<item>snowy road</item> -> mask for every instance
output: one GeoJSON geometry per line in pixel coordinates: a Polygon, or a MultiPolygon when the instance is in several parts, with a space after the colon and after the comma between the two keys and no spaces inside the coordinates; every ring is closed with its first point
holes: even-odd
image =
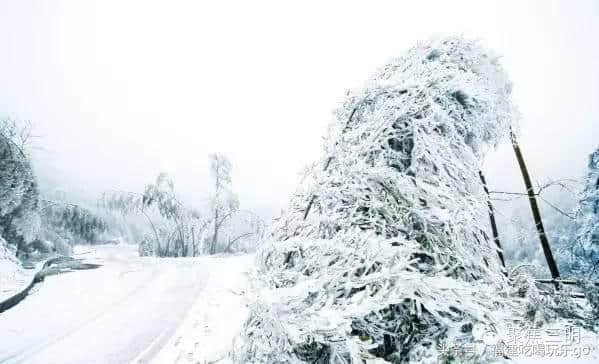
{"type": "Polygon", "coordinates": [[[145,363],[155,356],[174,334],[183,322],[195,302],[202,299],[202,293],[210,278],[210,265],[214,270],[214,264],[202,264],[203,259],[171,259],[139,258],[134,247],[121,245],[100,247],[89,255],[104,266],[98,269],[74,272],[48,277],[23,302],[0,315],[0,363],[62,363],[145,363]]]}

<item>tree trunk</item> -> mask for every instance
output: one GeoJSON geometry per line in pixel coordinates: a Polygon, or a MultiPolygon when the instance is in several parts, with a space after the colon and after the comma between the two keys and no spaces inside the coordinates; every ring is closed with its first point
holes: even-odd
{"type": "Polygon", "coordinates": [[[481,181],[483,185],[484,190],[487,196],[488,211],[489,215],[490,221],[493,237],[497,250],[498,256],[503,268],[504,275],[507,275],[507,271],[505,269],[505,262],[501,245],[498,233],[494,212],[494,208],[491,201],[488,187],[486,183],[486,180],[482,172],[483,171],[479,171],[479,176],[481,181]]]}
{"type": "Polygon", "coordinates": [[[215,213],[214,228],[213,238],[210,250],[210,254],[215,254],[216,252],[216,248],[218,237],[219,228],[218,215],[218,209],[215,213]]]}
{"type": "Polygon", "coordinates": [[[159,235],[155,226],[148,214],[142,209],[142,213],[146,218],[150,224],[153,231],[156,239],[156,243],[158,244],[158,249],[160,252],[161,242],[159,236],[159,235]]]}
{"type": "Polygon", "coordinates": [[[523,178],[526,188],[535,224],[543,251],[552,277],[555,279],[560,277],[557,265],[553,255],[545,232],[540,213],[534,191],[529,174],[520,149],[515,136],[512,131],[510,133],[511,141],[523,178]]]}
{"type": "MultiPolygon", "coordinates": [[[[304,213],[303,219],[306,220],[307,217],[316,198],[317,197],[313,195],[310,200],[308,205],[304,213]]],[[[357,107],[354,107],[350,115],[346,124],[346,127],[350,124],[353,119],[354,116],[356,111],[357,111],[357,107]]],[[[323,171],[327,171],[328,167],[334,158],[333,156],[327,158],[327,160],[323,169],[323,171]]],[[[345,131],[344,129],[343,134],[345,131]]]]}
{"type": "Polygon", "coordinates": [[[195,237],[194,228],[192,225],[191,230],[192,239],[191,248],[192,252],[191,250],[192,257],[195,257],[195,237]]]}

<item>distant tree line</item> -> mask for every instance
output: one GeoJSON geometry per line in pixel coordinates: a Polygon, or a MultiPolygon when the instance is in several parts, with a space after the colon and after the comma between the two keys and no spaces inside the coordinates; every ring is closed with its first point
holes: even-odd
{"type": "Polygon", "coordinates": [[[64,253],[68,253],[72,244],[77,243],[93,243],[99,236],[107,230],[107,226],[103,220],[88,209],[61,201],[50,201],[41,196],[38,180],[33,170],[29,153],[30,144],[32,140],[32,128],[29,123],[16,121],[11,119],[0,119],[0,237],[2,242],[19,256],[23,256],[39,251],[51,251],[57,249],[64,253]]]}
{"type": "Polygon", "coordinates": [[[239,209],[239,200],[232,190],[231,163],[223,154],[211,154],[210,159],[210,167],[214,189],[209,199],[208,211],[203,212],[182,202],[176,193],[174,181],[165,173],[159,174],[154,183],[148,184],[142,193],[123,191],[106,191],[100,201],[100,205],[108,210],[118,212],[125,216],[142,216],[146,222],[148,231],[139,242],[140,255],[153,255],[163,257],[177,257],[196,256],[205,254],[228,253],[253,249],[262,239],[265,229],[265,224],[257,215],[249,211],[239,209]]]}

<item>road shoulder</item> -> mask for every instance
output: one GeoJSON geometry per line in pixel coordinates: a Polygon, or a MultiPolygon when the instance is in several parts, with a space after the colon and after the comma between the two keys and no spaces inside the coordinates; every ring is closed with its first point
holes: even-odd
{"type": "MultiPolygon", "coordinates": [[[[155,364],[164,363],[182,364],[189,363],[208,363],[213,362],[228,363],[228,355],[235,337],[240,331],[248,314],[246,295],[249,286],[248,273],[253,265],[253,255],[226,257],[204,257],[199,264],[207,264],[209,275],[207,285],[187,314],[185,319],[167,343],[161,349],[151,362],[155,364]]],[[[139,359],[133,363],[140,363],[144,361],[139,359]]]]}

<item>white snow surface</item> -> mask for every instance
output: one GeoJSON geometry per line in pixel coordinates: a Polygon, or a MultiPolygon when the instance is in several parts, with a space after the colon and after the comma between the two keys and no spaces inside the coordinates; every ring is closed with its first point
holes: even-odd
{"type": "Polygon", "coordinates": [[[247,316],[247,300],[246,295],[249,288],[249,270],[253,263],[253,256],[245,255],[225,258],[221,257],[205,258],[202,262],[211,267],[208,280],[201,297],[195,303],[188,314],[186,319],[162,350],[153,360],[151,364],[176,363],[230,363],[229,353],[234,339],[240,331],[247,316]]]}
{"type": "Polygon", "coordinates": [[[20,264],[13,254],[0,243],[0,302],[11,297],[26,288],[32,280],[36,270],[34,269],[24,269],[20,264]]]}
{"type": "Polygon", "coordinates": [[[246,280],[244,272],[251,264],[253,258],[248,256],[184,258],[163,258],[139,257],[135,245],[121,244],[91,247],[76,247],[75,256],[103,265],[97,269],[77,271],[46,277],[44,282],[35,286],[29,296],[16,306],[0,314],[0,363],[13,363],[67,364],[74,363],[149,363],[169,363],[204,362],[210,358],[225,356],[233,339],[243,324],[246,312],[242,297],[246,280]]]}

